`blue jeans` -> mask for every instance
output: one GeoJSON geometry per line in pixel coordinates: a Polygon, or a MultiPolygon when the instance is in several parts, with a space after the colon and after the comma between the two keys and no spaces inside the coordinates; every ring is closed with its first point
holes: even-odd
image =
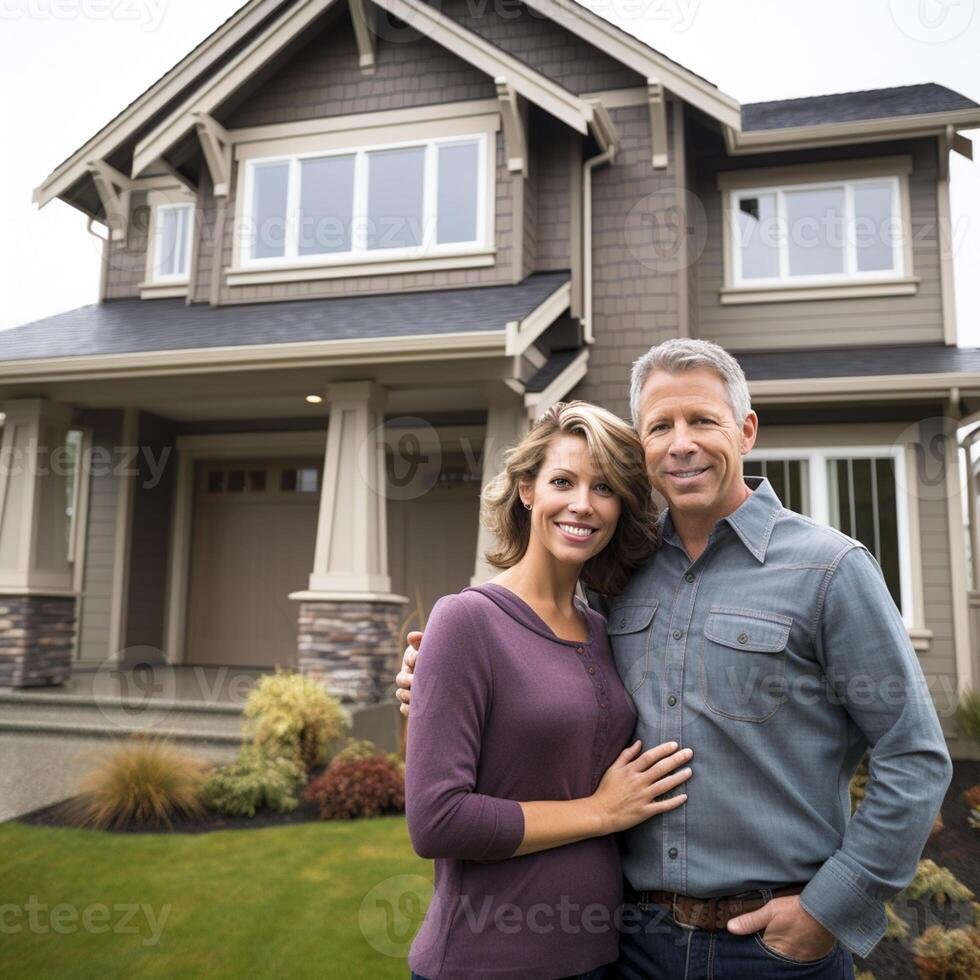
{"type": "Polygon", "coordinates": [[[685,927],[675,924],[668,909],[657,905],[638,906],[638,913],[622,931],[619,960],[610,970],[610,980],[797,980],[854,980],[853,956],[838,941],[829,953],[814,962],[799,963],[763,945],[760,933],[741,936],[722,930],[710,931],[685,927]]]}

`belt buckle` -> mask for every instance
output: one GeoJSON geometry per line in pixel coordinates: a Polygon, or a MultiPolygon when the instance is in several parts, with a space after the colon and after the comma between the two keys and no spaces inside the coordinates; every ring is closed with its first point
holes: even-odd
{"type": "Polygon", "coordinates": [[[674,922],[678,927],[692,931],[696,930],[695,926],[679,921],[677,910],[676,898],[678,893],[674,892],[672,894],[671,908],[672,916],[674,922]]]}

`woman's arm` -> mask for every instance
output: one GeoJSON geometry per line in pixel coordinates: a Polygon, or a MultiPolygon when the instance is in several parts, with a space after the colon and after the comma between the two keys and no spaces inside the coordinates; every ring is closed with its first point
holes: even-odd
{"type": "Polygon", "coordinates": [[[572,801],[517,802],[474,792],[482,735],[492,692],[490,667],[462,599],[451,594],[437,600],[426,628],[427,640],[415,667],[406,758],[406,817],[413,846],[420,856],[492,861],[551,848],[622,829],[685,802],[683,795],[654,803],[653,799],[689,778],[690,772],[674,773],[674,769],[688,758],[673,742],[639,755],[639,742],[627,748],[605,774],[595,795],[572,801]]]}

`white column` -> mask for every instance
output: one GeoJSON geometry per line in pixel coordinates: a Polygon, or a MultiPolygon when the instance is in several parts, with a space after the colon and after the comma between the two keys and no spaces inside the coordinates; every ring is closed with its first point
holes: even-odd
{"type": "Polygon", "coordinates": [[[383,411],[387,394],[384,388],[371,381],[338,382],[330,386],[326,398],[330,410],[313,570],[309,579],[309,592],[304,598],[355,598],[376,599],[391,598],[391,583],[388,571],[386,506],[386,477],[383,411]]]}
{"type": "Polygon", "coordinates": [[[68,560],[66,498],[68,459],[65,447],[72,409],[37,397],[6,401],[3,407],[6,416],[0,442],[0,593],[7,595],[74,595],[72,567],[68,560]]]}
{"type": "MultiPolygon", "coordinates": [[[[521,399],[502,395],[491,400],[489,406],[482,460],[481,495],[490,481],[504,469],[504,452],[519,441],[527,432],[531,423],[521,399]]],[[[497,570],[488,564],[483,557],[485,553],[494,543],[493,537],[481,522],[479,531],[473,576],[470,585],[480,584],[497,574],[497,570]]]]}

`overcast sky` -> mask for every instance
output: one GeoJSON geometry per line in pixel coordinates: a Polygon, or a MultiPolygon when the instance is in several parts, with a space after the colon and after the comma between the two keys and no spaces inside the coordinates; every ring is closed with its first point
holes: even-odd
{"type": "MultiPolygon", "coordinates": [[[[86,218],[58,200],[39,212],[31,202],[32,190],[47,174],[243,4],[237,0],[0,0],[0,71],[4,81],[0,117],[7,150],[0,158],[0,327],[10,327],[97,300],[99,245],[86,232],[86,218]]],[[[590,7],[715,83],[742,103],[933,81],[980,101],[980,19],[975,10],[978,0],[618,0],[591,0],[590,7]]],[[[952,155],[952,197],[958,313],[961,345],[980,345],[980,164],[952,155]]],[[[980,162],[980,130],[972,134],[980,162]]],[[[496,0],[470,0],[482,9],[496,0]]]]}

